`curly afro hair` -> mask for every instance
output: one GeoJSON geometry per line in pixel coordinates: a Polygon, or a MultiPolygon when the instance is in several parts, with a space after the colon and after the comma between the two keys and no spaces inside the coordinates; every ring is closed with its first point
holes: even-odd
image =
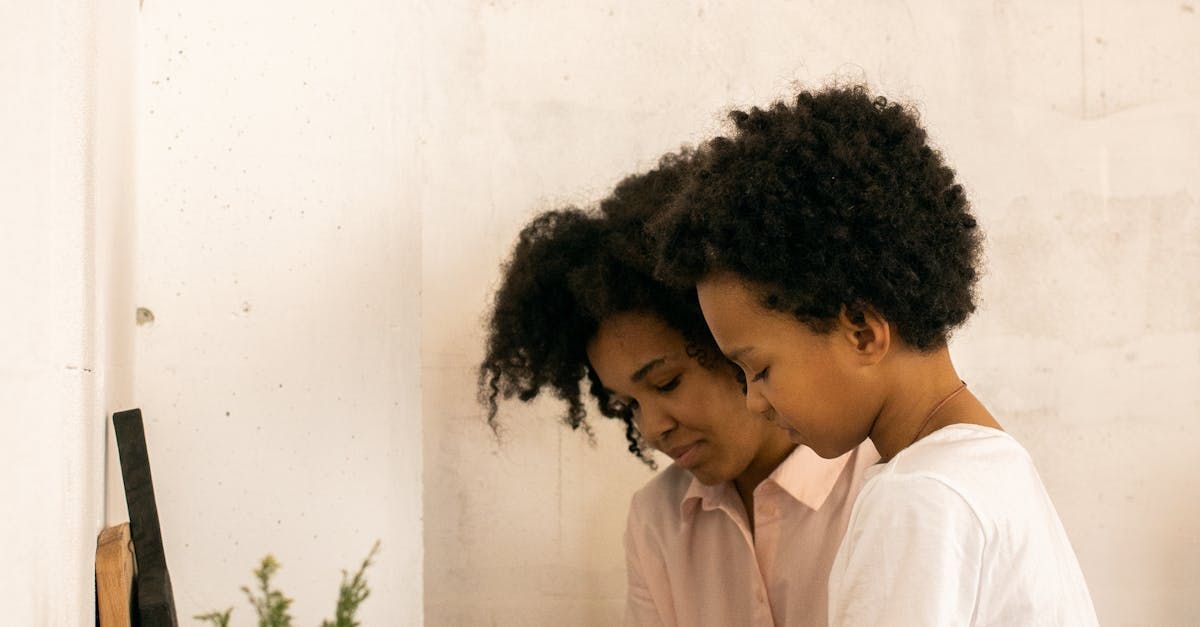
{"type": "Polygon", "coordinates": [[[915,113],[859,87],[801,92],[792,104],[778,103],[765,110],[735,111],[730,114],[735,130],[731,137],[717,137],[701,147],[695,159],[693,176],[671,206],[648,226],[658,248],[657,277],[675,285],[693,285],[712,272],[729,271],[765,288],[764,307],[792,313],[816,332],[828,332],[843,308],[853,319],[870,306],[893,324],[903,341],[924,352],[946,345],[950,332],[972,314],[983,241],[961,186],[938,152],[931,148],[915,113]]]}
{"type": "Polygon", "coordinates": [[[633,424],[632,415],[613,406],[588,360],[585,348],[604,320],[619,313],[636,312],[655,315],[684,336],[689,354],[707,368],[723,360],[704,322],[693,289],[670,287],[653,278],[654,250],[644,231],[646,220],[660,212],[680,188],[692,155],[685,153],[664,157],[655,170],[623,179],[595,213],[572,208],[542,213],[524,228],[506,265],[490,316],[485,357],[479,369],[479,398],[486,407],[488,423],[497,430],[498,400],[515,397],[528,402],[546,388],[568,404],[563,422],[592,436],[582,396],[585,379],[602,415],[624,421],[629,451],[654,468],[633,424]]]}

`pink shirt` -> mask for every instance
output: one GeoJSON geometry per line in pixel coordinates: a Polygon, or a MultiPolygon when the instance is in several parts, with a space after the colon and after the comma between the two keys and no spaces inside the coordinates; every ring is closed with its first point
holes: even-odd
{"type": "Polygon", "coordinates": [[[707,487],[686,471],[672,464],[633,496],[625,537],[628,577],[626,625],[703,626],[764,626],[827,625],[827,580],[866,468],[880,460],[869,440],[855,450],[835,460],[824,460],[807,447],[798,446],[754,492],[755,523],[752,534],[742,502],[731,482],[707,487]]]}

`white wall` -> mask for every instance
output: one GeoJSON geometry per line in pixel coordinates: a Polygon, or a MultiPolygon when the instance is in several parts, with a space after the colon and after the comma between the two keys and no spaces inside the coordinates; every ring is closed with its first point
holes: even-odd
{"type": "Polygon", "coordinates": [[[375,592],[359,615],[366,625],[414,625],[422,622],[421,445],[419,348],[420,224],[415,198],[418,168],[413,129],[418,82],[409,6],[379,1],[262,3],[146,0],[140,15],[135,304],[153,312],[155,321],[136,328],[136,398],[144,413],[165,540],[180,618],[233,605],[235,624],[252,624],[252,613],[238,586],[251,583],[250,569],[269,551],[284,565],[276,582],[294,601],[296,625],[313,625],[332,615],[341,569],[355,567],[377,538],[383,551],[367,578],[375,592]]]}
{"type": "Polygon", "coordinates": [[[314,624],[331,611],[338,578],[379,537],[385,550],[369,579],[376,593],[363,609],[364,624],[613,624],[623,604],[624,578],[620,539],[628,496],[651,475],[627,454],[617,425],[598,424],[598,447],[557,425],[558,403],[505,406],[506,440],[497,446],[474,402],[474,368],[482,355],[482,316],[513,236],[535,211],[600,199],[622,175],[649,167],[660,154],[720,130],[728,106],[762,104],[835,76],[869,79],[880,91],[920,105],[929,129],[961,174],[990,238],[982,310],[953,345],[961,371],[1034,455],[1074,541],[1104,624],[1188,624],[1200,619],[1199,475],[1187,454],[1200,436],[1200,301],[1200,147],[1200,23],[1194,2],[962,3],[731,2],[599,3],[579,9],[548,2],[275,3],[82,1],[3,4],[0,22],[0,143],[1,395],[7,402],[0,455],[9,563],[27,565],[0,575],[7,621],[39,626],[90,622],[94,539],[102,523],[125,518],[112,455],[105,512],[104,426],[111,411],[137,405],[144,409],[179,616],[234,605],[237,625],[251,618],[239,591],[256,559],[270,550],[285,564],[277,582],[294,598],[297,624],[314,624]],[[155,322],[134,326],[137,306],[154,311],[155,322]]]}
{"type": "Polygon", "coordinates": [[[132,312],[122,307],[129,283],[121,273],[122,226],[130,208],[132,185],[132,112],[130,96],[133,10],[130,4],[99,0],[74,2],[4,3],[0,10],[0,182],[0,329],[0,396],[5,402],[0,443],[0,502],[4,503],[0,532],[8,539],[0,588],[6,625],[80,625],[94,622],[94,556],[96,537],[104,522],[105,418],[128,399],[130,351],[122,329],[131,325],[132,312]]]}
{"type": "Polygon", "coordinates": [[[1033,454],[1076,546],[1103,624],[1185,624],[1200,619],[1200,547],[1194,539],[1200,524],[1200,474],[1189,461],[1190,444],[1200,440],[1200,321],[1196,283],[1200,276],[1200,58],[1194,52],[1200,29],[1195,3],[1088,1],[1078,3],[831,2],[695,2],[635,3],[608,1],[570,9],[553,2],[456,2],[430,10],[427,30],[436,42],[425,61],[431,93],[423,149],[428,170],[423,229],[426,615],[430,625],[614,624],[621,610],[624,578],[620,538],[628,496],[650,476],[625,452],[620,431],[606,424],[595,450],[554,422],[558,404],[508,405],[502,416],[509,429],[504,445],[494,443],[473,400],[474,368],[482,356],[482,315],[516,231],[538,210],[598,200],[622,175],[650,166],[659,154],[717,131],[729,106],[763,104],[792,93],[793,81],[817,87],[831,77],[866,78],[882,92],[918,105],[933,136],[960,173],[988,235],[989,273],[982,285],[982,309],[952,347],[967,381],[1033,454]]]}

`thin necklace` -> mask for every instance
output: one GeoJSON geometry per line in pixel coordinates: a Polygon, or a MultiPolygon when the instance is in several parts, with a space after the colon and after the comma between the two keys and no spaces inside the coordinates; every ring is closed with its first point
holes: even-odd
{"type": "Polygon", "coordinates": [[[939,402],[928,414],[925,418],[913,439],[908,446],[911,446],[917,442],[935,414],[945,406],[950,401],[968,387],[966,383],[960,380],[960,385],[951,393],[939,402]]]}

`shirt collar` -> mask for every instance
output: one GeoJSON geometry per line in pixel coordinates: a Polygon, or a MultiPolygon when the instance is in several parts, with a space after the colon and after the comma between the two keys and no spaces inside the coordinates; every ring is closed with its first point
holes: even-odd
{"type": "MultiPolygon", "coordinates": [[[[773,483],[802,504],[815,511],[820,509],[836,484],[853,451],[835,459],[824,459],[809,448],[801,444],[763,481],[773,483]]],[[[720,508],[724,505],[730,505],[730,499],[737,497],[731,481],[708,487],[693,476],[690,484],[680,504],[680,514],[686,518],[699,507],[706,511],[720,508]]]]}
{"type": "Polygon", "coordinates": [[[833,459],[825,459],[806,446],[800,445],[763,482],[772,482],[801,503],[814,511],[820,509],[832,491],[854,451],[833,459]]]}
{"type": "Polygon", "coordinates": [[[717,509],[723,505],[729,497],[729,492],[733,491],[731,482],[725,482],[717,485],[709,486],[704,484],[693,475],[689,486],[680,504],[681,515],[686,519],[699,507],[706,511],[717,509]]]}

